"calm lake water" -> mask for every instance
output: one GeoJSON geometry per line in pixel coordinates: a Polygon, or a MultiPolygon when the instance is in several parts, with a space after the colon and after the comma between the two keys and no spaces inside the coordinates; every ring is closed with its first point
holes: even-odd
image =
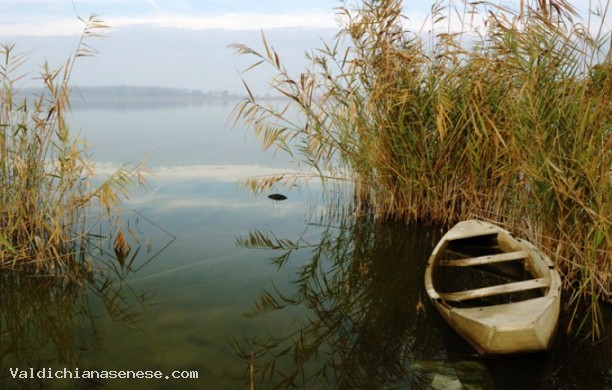
{"type": "MultiPolygon", "coordinates": [[[[150,155],[147,166],[155,173],[147,188],[135,191],[120,217],[133,250],[120,262],[106,239],[99,238],[91,258],[114,269],[108,280],[102,277],[81,287],[67,288],[47,280],[20,277],[9,273],[0,274],[0,388],[62,388],[223,389],[249,389],[252,374],[255,388],[438,389],[612,389],[611,341],[609,336],[593,347],[590,342],[566,336],[561,328],[550,353],[508,358],[479,358],[444,322],[426,300],[422,277],[426,260],[443,231],[435,227],[422,227],[352,218],[350,211],[324,207],[317,184],[282,191],[289,199],[276,203],[263,194],[251,197],[236,181],[252,176],[293,168],[286,156],[265,154],[244,127],[230,128],[224,125],[234,102],[181,103],[109,102],[102,104],[79,104],[74,107],[73,124],[89,142],[93,158],[104,172],[125,161],[138,161],[150,155]],[[9,367],[22,369],[135,370],[161,371],[165,377],[175,371],[196,371],[199,379],[78,379],[12,379],[9,367]]],[[[609,306],[603,313],[610,319],[609,306]]]]}

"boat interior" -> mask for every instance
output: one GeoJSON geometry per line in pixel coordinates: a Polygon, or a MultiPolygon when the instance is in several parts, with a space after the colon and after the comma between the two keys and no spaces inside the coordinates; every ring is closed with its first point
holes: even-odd
{"type": "Polygon", "coordinates": [[[456,307],[463,307],[488,306],[527,300],[543,296],[550,284],[550,279],[534,264],[533,254],[526,248],[508,248],[507,238],[495,233],[475,237],[459,238],[447,242],[445,246],[439,251],[437,266],[433,271],[433,282],[441,298],[456,307]]]}

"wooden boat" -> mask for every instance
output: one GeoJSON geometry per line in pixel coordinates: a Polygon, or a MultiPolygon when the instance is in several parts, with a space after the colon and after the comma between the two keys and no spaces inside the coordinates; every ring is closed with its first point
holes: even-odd
{"type": "Polygon", "coordinates": [[[495,355],[542,351],[550,347],[556,330],[560,306],[560,278],[551,260],[532,244],[524,240],[515,238],[507,231],[497,226],[479,220],[470,220],[458,223],[442,237],[430,256],[425,274],[425,285],[427,293],[433,304],[453,329],[474,347],[482,355],[495,355]]]}

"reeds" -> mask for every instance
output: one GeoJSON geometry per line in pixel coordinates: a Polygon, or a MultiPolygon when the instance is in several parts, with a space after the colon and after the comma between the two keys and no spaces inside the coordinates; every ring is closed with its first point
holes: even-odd
{"type": "MultiPolygon", "coordinates": [[[[587,317],[576,317],[569,326],[592,324],[590,335],[600,335],[599,301],[609,301],[612,284],[612,204],[612,60],[609,48],[611,36],[604,19],[609,2],[591,10],[588,21],[582,21],[568,3],[555,1],[521,2],[519,9],[511,10],[488,2],[433,4],[431,17],[420,32],[405,31],[401,0],[364,0],[357,9],[339,8],[343,24],[335,42],[310,54],[311,66],[293,79],[264,37],[264,54],[238,44],[234,46],[238,53],[258,56],[257,65],[265,62],[279,71],[270,86],[290,100],[285,107],[264,106],[251,95],[234,110],[234,117],[246,121],[264,141],[264,145],[289,151],[325,178],[347,171],[352,175],[360,208],[381,218],[450,224],[473,217],[499,222],[539,243],[557,263],[564,276],[564,286],[569,293],[568,307],[590,306],[587,317]],[[594,20],[599,12],[600,28],[593,28],[594,20]]],[[[248,183],[254,191],[292,178],[285,175],[248,183]]]]}
{"type": "Polygon", "coordinates": [[[71,134],[66,118],[70,110],[69,89],[70,76],[77,58],[94,54],[92,49],[84,40],[98,35],[107,26],[93,15],[85,23],[84,30],[75,53],[59,69],[53,69],[47,64],[42,65],[40,77],[42,88],[39,96],[18,98],[19,84],[25,76],[19,73],[27,59],[24,55],[15,54],[15,45],[5,44],[0,47],[1,60],[0,67],[0,268],[21,269],[76,278],[88,272],[83,259],[87,240],[86,221],[96,213],[110,214],[116,211],[121,197],[127,195],[131,182],[142,180],[140,166],[133,169],[122,168],[113,175],[96,183],[94,166],[89,162],[85,144],[71,134]]]}

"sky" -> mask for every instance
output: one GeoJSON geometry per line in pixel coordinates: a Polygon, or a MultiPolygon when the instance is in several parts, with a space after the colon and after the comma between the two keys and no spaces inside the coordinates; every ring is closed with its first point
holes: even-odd
{"type": "MultiPolygon", "coordinates": [[[[339,2],[330,0],[307,0],[297,1],[275,0],[0,0],[0,43],[17,43],[16,51],[29,53],[28,71],[35,77],[41,63],[46,62],[55,67],[61,65],[76,47],[84,23],[78,19],[95,14],[110,26],[103,39],[91,39],[86,42],[98,51],[94,58],[80,58],[72,77],[73,83],[81,85],[132,85],[161,86],[208,90],[226,90],[239,93],[244,91],[239,73],[253,61],[247,58],[238,58],[228,46],[234,43],[242,43],[261,49],[261,32],[264,31],[269,42],[282,54],[286,63],[297,70],[304,66],[305,51],[320,46],[321,40],[331,40],[338,27],[334,11],[339,2]]],[[[262,75],[250,81],[263,93],[266,88],[268,75],[262,75]]]]}
{"type": "Polygon", "coordinates": [[[339,2],[331,0],[306,0],[298,1],[276,0],[149,0],[0,0],[0,8],[3,16],[0,25],[0,35],[57,35],[78,34],[82,28],[76,16],[86,17],[93,13],[98,14],[115,27],[146,25],[161,27],[173,27],[189,30],[225,29],[230,30],[254,30],[285,27],[333,28],[336,24],[332,10],[339,2]]]}
{"type": "MultiPolygon", "coordinates": [[[[343,3],[337,0],[0,0],[0,43],[15,43],[17,52],[28,52],[30,79],[35,77],[41,63],[46,61],[52,66],[60,66],[75,49],[84,24],[79,19],[95,14],[112,28],[105,31],[106,38],[86,41],[99,52],[92,58],[82,58],[74,70],[72,82],[81,85],[129,85],[162,86],[208,90],[243,91],[240,72],[254,60],[236,56],[227,46],[238,42],[261,50],[261,31],[265,33],[267,41],[278,51],[288,68],[299,72],[306,65],[305,52],[321,46],[321,41],[331,42],[339,26],[334,9],[343,3]]],[[[429,12],[433,1],[407,1],[405,5],[409,29],[418,29],[429,12]]],[[[264,92],[270,74],[255,74],[251,80],[244,76],[256,91],[264,92]]],[[[570,1],[577,7],[584,9],[589,0],[570,1]]],[[[503,4],[517,4],[515,0],[506,0],[503,4]]]]}

